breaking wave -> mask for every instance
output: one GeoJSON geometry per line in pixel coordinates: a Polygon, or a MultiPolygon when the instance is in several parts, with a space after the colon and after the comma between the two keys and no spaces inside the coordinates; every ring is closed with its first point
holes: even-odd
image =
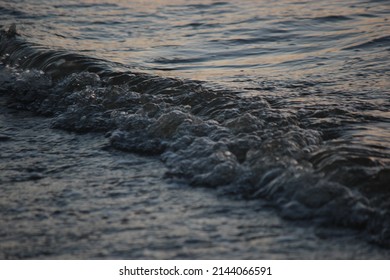
{"type": "Polygon", "coordinates": [[[387,119],[377,118],[335,104],[304,106],[297,110],[292,110],[296,104],[286,104],[282,100],[268,99],[263,96],[243,96],[236,92],[228,90],[215,90],[198,81],[176,79],[129,71],[110,62],[61,50],[54,50],[28,43],[12,29],[1,33],[0,44],[1,68],[0,93],[9,98],[9,106],[21,109],[27,109],[51,117],[53,127],[82,133],[102,131],[109,140],[109,146],[121,150],[148,155],[159,156],[170,170],[165,176],[183,179],[191,185],[206,187],[222,187],[225,192],[244,199],[262,198],[271,201],[284,217],[290,219],[309,219],[318,223],[358,228],[366,232],[369,239],[385,246],[390,246],[390,165],[389,142],[381,141],[379,137],[388,137],[387,119]],[[371,133],[368,141],[357,141],[369,132],[371,122],[383,123],[383,133],[376,138],[378,131],[371,133]]]}

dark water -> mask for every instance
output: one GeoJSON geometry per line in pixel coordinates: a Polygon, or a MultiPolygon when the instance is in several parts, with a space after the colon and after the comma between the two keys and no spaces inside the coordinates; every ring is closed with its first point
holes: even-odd
{"type": "MultiPolygon", "coordinates": [[[[154,164],[144,166],[139,185],[168,185],[164,190],[169,193],[174,186],[184,186],[206,200],[211,195],[232,201],[232,210],[239,209],[238,220],[256,216],[253,211],[265,203],[281,217],[325,229],[343,228],[348,236],[351,231],[375,245],[371,248],[388,248],[390,240],[390,101],[389,97],[390,5],[387,1],[328,1],[324,2],[270,1],[164,1],[153,3],[138,1],[110,2],[31,1],[3,1],[0,6],[0,15],[3,28],[0,45],[1,65],[1,92],[9,107],[28,110],[48,117],[52,128],[91,134],[105,142],[103,149],[125,151],[129,157],[135,155],[154,164]],[[150,182],[147,175],[156,171],[160,174],[150,182]],[[158,159],[164,163],[157,166],[158,159]]],[[[15,183],[20,175],[10,172],[9,164],[2,163],[3,186],[15,183]]],[[[326,258],[357,257],[338,250],[327,254],[326,258]]],[[[373,254],[365,253],[359,257],[386,257],[388,250],[373,254]]],[[[127,173],[138,172],[131,168],[113,177],[121,181],[127,173]]],[[[255,251],[250,257],[276,257],[255,251]]],[[[106,161],[106,155],[95,154],[97,162],[106,161]]],[[[212,255],[209,251],[198,255],[192,253],[188,256],[208,257],[212,255]]],[[[92,164],[88,172],[99,174],[99,169],[92,164]]],[[[313,257],[308,249],[298,257],[313,257]]],[[[2,131],[5,143],[13,137],[2,131]]],[[[170,198],[163,205],[178,203],[170,198]]],[[[252,231],[240,230],[241,235],[245,236],[252,231]]],[[[230,257],[249,256],[230,253],[230,257]]],[[[228,217],[220,213],[218,221],[228,217]]],[[[217,200],[210,199],[210,204],[218,204],[217,200]]],[[[181,257],[175,254],[160,257],[181,257]]],[[[109,170],[115,171],[119,167],[111,166],[109,170]]],[[[291,254],[299,249],[286,250],[291,254]]],[[[108,161],[116,161],[112,154],[108,161]]],[[[368,245],[361,244],[360,251],[368,245]]]]}

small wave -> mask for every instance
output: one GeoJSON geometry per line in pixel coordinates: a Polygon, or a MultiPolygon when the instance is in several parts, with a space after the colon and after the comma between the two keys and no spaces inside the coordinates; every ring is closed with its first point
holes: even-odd
{"type": "Polygon", "coordinates": [[[10,36],[10,30],[1,34],[1,42],[0,49],[1,59],[5,64],[15,66],[24,69],[38,69],[43,71],[55,79],[60,79],[72,73],[85,71],[89,71],[97,73],[102,73],[108,70],[108,65],[104,61],[77,54],[73,54],[68,52],[59,50],[57,51],[49,50],[42,47],[31,45],[19,39],[15,29],[10,36]]]}
{"type": "Polygon", "coordinates": [[[154,58],[152,61],[152,62],[162,64],[169,64],[194,63],[199,62],[206,61],[208,58],[204,56],[200,57],[177,57],[178,56],[174,57],[166,58],[168,57],[162,57],[154,58]]]}
{"type": "Polygon", "coordinates": [[[320,22],[332,22],[343,21],[347,21],[352,20],[352,18],[347,16],[339,15],[328,15],[330,16],[326,16],[313,18],[313,20],[320,22]]]}
{"type": "Polygon", "coordinates": [[[343,50],[360,49],[372,48],[381,47],[389,47],[390,45],[390,36],[381,36],[383,37],[376,38],[366,42],[357,44],[355,45],[344,48],[343,50]]]}
{"type": "Polygon", "coordinates": [[[388,177],[388,164],[378,167],[379,161],[375,162],[370,159],[374,152],[363,147],[343,147],[323,139],[324,130],[306,124],[308,115],[301,112],[296,113],[280,106],[274,106],[261,96],[243,97],[229,90],[212,90],[203,86],[201,82],[161,77],[148,74],[114,70],[109,62],[63,51],[55,51],[32,45],[16,35],[8,32],[1,32],[0,53],[3,64],[8,66],[1,69],[1,91],[8,95],[13,105],[34,111],[52,117],[53,127],[80,132],[100,131],[106,134],[112,148],[160,157],[169,169],[167,176],[186,179],[190,185],[208,187],[222,187],[228,192],[240,197],[253,198],[260,197],[272,201],[284,217],[292,219],[310,219],[316,222],[363,228],[375,242],[389,246],[389,191],[383,183],[388,177]],[[364,176],[352,182],[343,180],[364,172],[364,176]],[[371,190],[370,195],[365,191],[368,186],[377,186],[378,190],[371,190]],[[374,203],[382,198],[381,205],[374,203]]]}
{"type": "Polygon", "coordinates": [[[214,23],[196,22],[192,22],[187,24],[182,25],[178,25],[175,27],[182,28],[191,28],[195,29],[212,28],[220,27],[222,25],[214,23]]]}
{"type": "Polygon", "coordinates": [[[217,1],[209,4],[190,4],[186,6],[188,7],[198,9],[210,9],[210,8],[222,6],[229,5],[229,4],[230,3],[221,1],[217,1]]]}
{"type": "Polygon", "coordinates": [[[4,7],[0,7],[0,13],[2,14],[6,14],[11,15],[17,17],[26,17],[27,15],[27,14],[21,11],[14,9],[12,9],[4,7]]]}
{"type": "Polygon", "coordinates": [[[93,8],[97,6],[102,7],[114,7],[112,8],[118,7],[118,5],[114,3],[78,3],[76,4],[64,4],[54,5],[55,8],[64,8],[68,9],[87,8],[93,8]]]}

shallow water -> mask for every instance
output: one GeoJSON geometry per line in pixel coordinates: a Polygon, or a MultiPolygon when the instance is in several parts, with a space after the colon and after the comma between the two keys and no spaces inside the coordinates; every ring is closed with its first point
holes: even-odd
{"type": "Polygon", "coordinates": [[[1,216],[0,221],[0,259],[202,259],[206,257],[212,259],[389,259],[390,252],[364,242],[364,236],[358,231],[336,228],[316,227],[308,223],[301,224],[284,222],[266,201],[252,200],[237,200],[219,191],[200,188],[192,188],[185,184],[161,178],[166,170],[163,164],[152,157],[144,157],[118,151],[108,148],[105,139],[94,134],[81,135],[50,129],[50,120],[29,113],[1,109],[0,128],[2,153],[0,164],[3,176],[0,180],[2,196],[0,203],[1,216]]]}
{"type": "MultiPolygon", "coordinates": [[[[110,2],[34,1],[2,1],[0,12],[3,28],[0,44],[1,66],[1,94],[6,98],[8,107],[32,111],[47,116],[51,127],[74,132],[89,133],[93,139],[99,138],[109,151],[120,150],[136,160],[151,162],[144,167],[145,176],[138,180],[142,186],[159,185],[164,191],[160,196],[167,195],[166,205],[172,205],[176,200],[169,191],[186,185],[186,192],[209,199],[211,205],[221,203],[215,197],[231,202],[240,219],[269,214],[268,210],[254,211],[267,205],[282,218],[301,221],[308,230],[313,227],[329,230],[337,241],[338,234],[331,229],[342,227],[345,232],[384,247],[390,244],[390,196],[388,186],[390,180],[389,63],[390,6],[384,1],[328,1],[324,3],[287,1],[159,1],[152,3],[137,1],[110,2]],[[16,32],[11,26],[16,22],[16,32]]],[[[8,163],[2,168],[3,186],[8,186],[12,180],[45,181],[47,176],[39,173],[26,178],[8,163]]],[[[117,161],[118,152],[108,155],[97,152],[91,156],[97,163],[80,173],[80,181],[88,173],[100,175],[99,163],[117,161]]],[[[300,249],[294,248],[283,255],[261,254],[257,250],[230,256],[286,258],[300,249]]],[[[133,165],[113,177],[120,181],[138,170],[133,165]]],[[[324,253],[327,258],[354,257],[342,251],[324,253]]],[[[208,251],[192,257],[221,256],[208,251]]],[[[181,251],[173,249],[174,253],[160,257],[179,257],[181,251]]],[[[307,247],[300,256],[315,257],[307,247]]],[[[87,135],[78,145],[80,149],[89,141],[87,135]]],[[[359,243],[362,249],[377,250],[367,244],[359,243]]],[[[51,181],[47,185],[64,185],[61,177],[58,182],[51,181]]],[[[99,256],[79,253],[82,258],[99,256]]],[[[169,219],[163,211],[160,219],[169,219]]],[[[386,250],[376,256],[386,257],[386,250]]],[[[213,214],[201,213],[205,219],[213,214]]],[[[105,257],[116,257],[112,251],[105,257]]],[[[148,207],[147,199],[140,207],[148,207]]],[[[77,157],[85,158],[79,150],[77,157]]],[[[147,233],[156,234],[149,227],[147,233]]],[[[148,257],[141,252],[138,257],[148,257]]],[[[81,201],[87,203],[86,196],[81,201]]]]}

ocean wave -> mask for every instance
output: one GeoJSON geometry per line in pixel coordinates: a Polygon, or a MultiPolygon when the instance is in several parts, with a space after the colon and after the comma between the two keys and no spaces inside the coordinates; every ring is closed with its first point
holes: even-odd
{"type": "MultiPolygon", "coordinates": [[[[160,157],[169,169],[166,177],[181,178],[193,186],[212,187],[222,187],[226,192],[242,198],[263,198],[272,201],[283,217],[291,219],[309,219],[315,222],[359,228],[367,232],[370,239],[385,246],[390,246],[390,195],[386,184],[389,173],[389,151],[360,146],[340,145],[338,130],[344,129],[339,123],[332,121],[323,126],[315,125],[329,118],[335,120],[335,111],[341,115],[343,110],[313,111],[301,110],[297,112],[273,105],[261,96],[243,97],[233,91],[209,89],[200,82],[169,78],[143,73],[116,70],[110,62],[61,50],[53,50],[31,44],[11,30],[0,34],[0,53],[2,64],[0,85],[1,94],[8,96],[10,106],[26,109],[51,117],[53,127],[83,133],[94,131],[105,133],[111,147],[127,151],[160,157]],[[358,176],[358,180],[345,180],[358,176]]],[[[347,113],[341,119],[349,118],[347,113]]]]}
{"type": "Polygon", "coordinates": [[[361,43],[355,44],[355,45],[344,48],[344,50],[357,49],[375,48],[378,47],[389,47],[390,45],[390,36],[382,36],[377,38],[361,43]]]}

